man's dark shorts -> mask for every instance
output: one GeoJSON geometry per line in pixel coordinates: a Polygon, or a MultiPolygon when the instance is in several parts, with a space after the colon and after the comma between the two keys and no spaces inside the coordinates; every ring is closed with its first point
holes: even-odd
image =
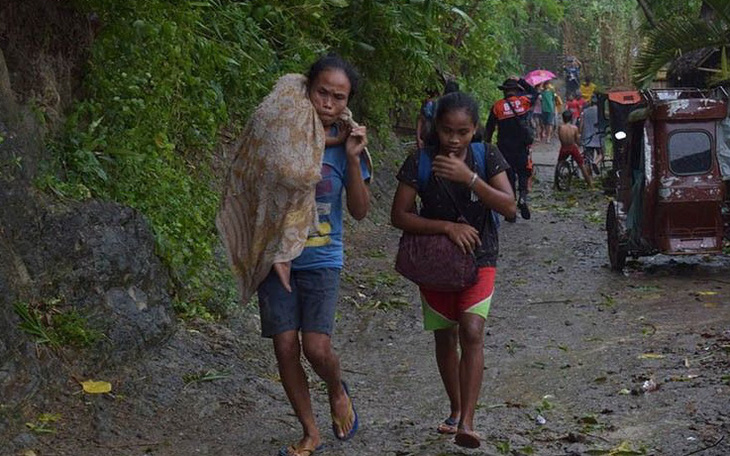
{"type": "Polygon", "coordinates": [[[311,270],[291,271],[291,294],[286,290],[273,270],[260,285],[258,289],[259,306],[262,329],[262,336],[269,338],[287,331],[296,330],[303,332],[313,332],[331,335],[333,331],[336,305],[338,300],[340,272],[340,268],[324,268],[311,270]]]}
{"type": "Polygon", "coordinates": [[[548,125],[552,126],[554,122],[554,112],[547,112],[543,111],[541,115],[542,119],[542,124],[544,125],[548,125]]]}

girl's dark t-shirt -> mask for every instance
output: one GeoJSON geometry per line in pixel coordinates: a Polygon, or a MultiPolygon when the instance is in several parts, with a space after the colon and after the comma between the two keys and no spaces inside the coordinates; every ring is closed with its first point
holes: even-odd
{"type": "MultiPolygon", "coordinates": [[[[472,202],[471,193],[467,186],[442,179],[440,184],[432,171],[423,192],[418,191],[419,187],[418,182],[419,152],[417,151],[409,155],[397,174],[397,179],[401,182],[412,187],[417,190],[422,203],[419,215],[426,218],[457,222],[460,212],[479,233],[482,244],[475,252],[478,267],[496,266],[498,254],[498,231],[490,210],[478,199],[472,202]],[[443,186],[447,186],[459,205],[458,211],[443,186]]],[[[482,172],[478,175],[486,175],[487,180],[510,167],[497,147],[486,143],[486,173],[482,172]]],[[[465,160],[471,170],[476,172],[476,163],[470,147],[465,160]]],[[[428,151],[433,161],[436,152],[434,148],[428,151]]]]}

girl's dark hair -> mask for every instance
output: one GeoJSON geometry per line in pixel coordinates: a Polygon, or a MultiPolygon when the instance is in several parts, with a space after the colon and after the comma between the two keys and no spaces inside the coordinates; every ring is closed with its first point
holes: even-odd
{"type": "Polygon", "coordinates": [[[450,80],[445,83],[444,90],[444,94],[448,94],[450,93],[457,92],[460,90],[459,85],[456,81],[450,80]]]}
{"type": "Polygon", "coordinates": [[[462,109],[468,113],[475,125],[479,125],[479,106],[476,100],[468,94],[461,92],[454,92],[443,95],[438,101],[435,116],[435,123],[438,123],[446,113],[462,109]]]}
{"type": "Polygon", "coordinates": [[[462,109],[466,111],[471,118],[475,125],[479,126],[479,106],[475,99],[468,94],[459,91],[446,94],[438,99],[434,119],[434,125],[431,129],[426,139],[426,144],[431,147],[438,145],[438,136],[436,126],[446,113],[462,109]]]}
{"type": "Polygon", "coordinates": [[[311,65],[306,75],[310,85],[318,76],[322,72],[329,69],[337,69],[343,71],[349,80],[351,86],[349,95],[349,99],[353,97],[358,87],[360,76],[353,66],[347,62],[338,55],[334,53],[330,53],[321,57],[311,65]]]}

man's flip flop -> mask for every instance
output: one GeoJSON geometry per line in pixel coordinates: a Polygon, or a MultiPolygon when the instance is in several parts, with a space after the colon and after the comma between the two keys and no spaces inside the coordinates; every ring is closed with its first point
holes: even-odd
{"type": "Polygon", "coordinates": [[[315,448],[307,447],[296,448],[294,445],[285,446],[281,447],[279,451],[278,456],[311,456],[324,448],[324,443],[315,448]]]}
{"type": "Polygon", "coordinates": [[[467,448],[478,448],[481,444],[481,439],[477,433],[473,431],[468,431],[460,428],[457,432],[454,442],[456,445],[467,448]]]}
{"type": "Polygon", "coordinates": [[[359,424],[358,415],[353,403],[346,383],[342,381],[343,388],[348,398],[349,406],[346,418],[342,419],[337,418],[333,413],[332,416],[332,429],[335,436],[339,440],[345,441],[352,438],[358,430],[359,424]],[[338,430],[344,428],[346,423],[354,416],[351,429],[348,434],[342,437],[339,436],[338,430]]]}
{"type": "Polygon", "coordinates": [[[456,434],[457,432],[458,419],[450,417],[449,416],[446,420],[437,427],[437,432],[441,434],[456,434]]]}

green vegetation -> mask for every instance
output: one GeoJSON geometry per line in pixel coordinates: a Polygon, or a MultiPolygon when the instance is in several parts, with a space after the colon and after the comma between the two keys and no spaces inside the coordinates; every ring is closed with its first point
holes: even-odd
{"type": "Polygon", "coordinates": [[[209,370],[202,371],[186,374],[183,377],[183,381],[185,384],[185,388],[194,383],[212,382],[213,381],[220,380],[228,378],[232,375],[230,371],[226,370],[220,371],[216,369],[207,369],[209,370]]]}
{"type": "Polygon", "coordinates": [[[103,333],[89,327],[87,318],[79,313],[76,309],[61,311],[51,305],[46,312],[36,307],[32,307],[23,302],[16,302],[13,309],[20,320],[19,328],[28,335],[32,336],[37,344],[45,344],[53,348],[68,347],[84,348],[90,346],[102,337],[103,333]]]}
{"type": "MultiPolygon", "coordinates": [[[[563,29],[563,45],[565,54],[577,56],[583,64],[582,75],[591,75],[599,87],[608,88],[616,86],[630,86],[631,78],[630,72],[634,57],[631,51],[639,45],[640,12],[638,10],[636,0],[619,0],[610,2],[599,0],[577,0],[566,2],[563,29]]],[[[666,5],[671,4],[674,9],[679,2],[670,2],[662,1],[666,5]]]]}
{"type": "Polygon", "coordinates": [[[689,2],[682,14],[666,11],[666,6],[653,5],[652,13],[660,16],[654,20],[655,24],[646,26],[648,31],[645,43],[638,56],[634,72],[634,77],[637,84],[646,84],[652,80],[663,66],[671,62],[682,54],[706,48],[719,48],[723,51],[719,71],[714,80],[718,81],[730,79],[730,68],[727,62],[727,49],[730,44],[730,37],[727,31],[730,24],[730,3],[726,0],[705,0],[704,3],[715,16],[712,20],[707,21],[700,17],[698,2],[689,2]]]}
{"type": "Polygon", "coordinates": [[[57,422],[61,419],[61,414],[47,413],[43,413],[33,422],[26,422],[26,427],[32,432],[38,434],[51,434],[57,432],[53,424],[57,422]]]}
{"type": "MultiPolygon", "coordinates": [[[[454,78],[483,102],[484,111],[498,95],[496,84],[508,75],[521,73],[517,48],[529,31],[560,22],[564,8],[559,0],[516,1],[483,0],[414,0],[398,2],[371,0],[304,0],[300,2],[211,0],[73,0],[80,11],[98,14],[103,27],[94,42],[83,87],[84,98],[73,107],[62,132],[53,145],[54,157],[39,185],[63,197],[113,200],[140,210],[151,222],[160,255],[173,272],[178,311],[187,315],[210,316],[206,309],[222,310],[236,299],[227,269],[213,259],[218,237],[213,223],[226,164],[221,158],[222,136],[235,137],[249,114],[281,74],[303,71],[322,53],[334,49],[361,69],[364,85],[352,104],[357,116],[384,137],[403,111],[411,118],[427,87],[441,88],[445,78],[454,78]]],[[[559,43],[554,34],[550,45],[559,43]]]]}

